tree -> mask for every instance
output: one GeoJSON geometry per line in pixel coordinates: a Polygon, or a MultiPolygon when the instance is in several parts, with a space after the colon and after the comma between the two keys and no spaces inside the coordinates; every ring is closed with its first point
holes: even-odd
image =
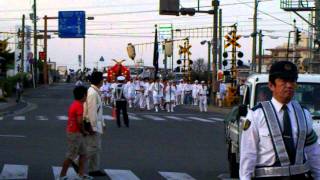
{"type": "Polygon", "coordinates": [[[201,73],[202,72],[207,71],[207,64],[205,63],[203,58],[199,58],[193,62],[192,67],[193,71],[197,73],[201,73]]]}

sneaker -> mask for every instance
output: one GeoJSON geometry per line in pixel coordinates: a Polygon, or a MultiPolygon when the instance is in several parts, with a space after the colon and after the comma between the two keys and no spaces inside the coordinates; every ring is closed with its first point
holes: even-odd
{"type": "Polygon", "coordinates": [[[84,176],[79,176],[79,180],[93,180],[94,178],[93,177],[86,174],[82,175],[84,176]]]}

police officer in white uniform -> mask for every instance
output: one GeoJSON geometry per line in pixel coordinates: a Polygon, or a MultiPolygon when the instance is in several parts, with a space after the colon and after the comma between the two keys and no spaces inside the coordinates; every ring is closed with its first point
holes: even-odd
{"type": "Polygon", "coordinates": [[[125,77],[123,76],[118,76],[117,79],[118,82],[115,88],[114,93],[114,105],[116,108],[116,121],[119,128],[121,127],[120,113],[122,110],[123,120],[124,118],[124,123],[129,129],[129,120],[127,110],[127,100],[125,97],[125,92],[124,94],[125,88],[125,77]]]}
{"type": "Polygon", "coordinates": [[[275,62],[271,67],[269,77],[269,88],[272,92],[273,96],[270,101],[264,101],[260,103],[248,112],[246,119],[243,123],[243,129],[240,148],[240,179],[244,180],[256,179],[289,180],[320,179],[320,147],[317,141],[318,137],[312,127],[312,119],[309,111],[301,106],[297,101],[293,100],[294,92],[296,86],[296,82],[298,77],[297,68],[294,64],[288,61],[275,62]]]}

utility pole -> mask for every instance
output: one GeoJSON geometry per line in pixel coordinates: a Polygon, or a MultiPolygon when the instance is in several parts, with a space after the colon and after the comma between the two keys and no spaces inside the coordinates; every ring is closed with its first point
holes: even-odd
{"type": "Polygon", "coordinates": [[[262,30],[260,30],[259,33],[259,56],[258,69],[258,73],[261,73],[262,59],[262,38],[263,34],[262,36],[262,30]]]}
{"type": "Polygon", "coordinates": [[[254,8],[253,25],[253,31],[252,36],[253,40],[252,45],[252,63],[251,70],[252,72],[256,72],[256,47],[257,39],[256,41],[257,33],[257,16],[258,4],[258,0],[255,0],[254,4],[254,8]]]}
{"type": "Polygon", "coordinates": [[[213,12],[214,10],[213,19],[213,42],[212,51],[213,56],[212,69],[212,78],[213,102],[215,102],[216,95],[217,89],[216,89],[217,71],[216,66],[217,60],[217,56],[218,50],[217,52],[217,47],[218,23],[218,16],[219,4],[219,0],[212,0],[213,12]]]}
{"type": "Polygon", "coordinates": [[[43,76],[44,84],[48,84],[48,75],[47,60],[47,22],[48,18],[46,14],[44,17],[44,54],[45,54],[43,66],[43,76]]]}
{"type": "Polygon", "coordinates": [[[37,71],[37,62],[38,58],[37,53],[37,11],[36,0],[34,0],[33,9],[33,15],[34,31],[33,33],[34,37],[34,61],[32,65],[33,69],[33,84],[34,88],[36,87],[37,71]]]}
{"type": "Polygon", "coordinates": [[[20,70],[22,72],[24,72],[24,62],[25,56],[24,58],[25,50],[25,14],[23,14],[22,19],[22,29],[21,33],[22,39],[21,44],[22,42],[21,49],[21,58],[20,67],[21,65],[20,70]]]}
{"type": "Polygon", "coordinates": [[[222,30],[222,9],[219,9],[219,64],[218,69],[221,70],[222,68],[222,52],[223,54],[222,49],[223,45],[222,30]]]}

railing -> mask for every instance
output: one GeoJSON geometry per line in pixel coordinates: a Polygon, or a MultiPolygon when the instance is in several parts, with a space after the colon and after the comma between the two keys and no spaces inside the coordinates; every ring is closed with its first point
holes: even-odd
{"type": "Polygon", "coordinates": [[[309,11],[313,9],[314,9],[315,5],[314,4],[314,0],[281,0],[280,5],[280,7],[286,11],[309,11]]]}

